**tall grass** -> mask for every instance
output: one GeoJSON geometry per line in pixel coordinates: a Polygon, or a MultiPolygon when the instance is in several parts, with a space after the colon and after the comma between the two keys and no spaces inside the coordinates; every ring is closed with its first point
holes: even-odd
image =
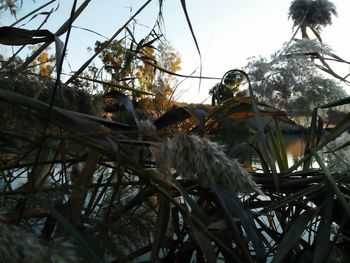
{"type": "MultiPolygon", "coordinates": [[[[280,128],[281,123],[294,124],[280,110],[256,101],[252,89],[249,97],[230,99],[206,112],[188,107],[174,107],[155,120],[141,120],[130,99],[114,86],[108,96],[122,106],[125,115],[132,116],[124,123],[102,118],[103,98],[66,85],[79,75],[94,58],[89,59],[64,85],[60,83],[60,74],[53,80],[28,75],[27,67],[38,52],[14,70],[22,75],[13,76],[14,69],[3,68],[0,83],[0,101],[2,120],[0,134],[0,201],[1,207],[0,226],[3,230],[0,236],[1,261],[23,262],[25,258],[38,262],[77,262],[130,262],[143,260],[153,262],[297,262],[305,261],[311,262],[344,262],[348,261],[349,201],[349,171],[330,171],[318,152],[349,129],[349,113],[326,137],[322,122],[315,109],[311,126],[305,129],[307,144],[304,156],[294,164],[287,164],[283,135],[280,128]],[[243,120],[250,129],[251,135],[236,148],[236,159],[229,157],[222,143],[215,141],[215,133],[224,120],[243,120]],[[250,159],[239,158],[244,147],[257,152],[264,171],[258,173],[250,159]],[[26,93],[26,87],[36,93],[34,82],[44,87],[39,100],[26,93]],[[88,112],[71,106],[80,100],[90,107],[88,112]],[[314,170],[311,165],[316,158],[320,168],[314,170]],[[60,244],[70,251],[62,256],[60,244]],[[55,94],[64,97],[64,103],[56,98],[55,94]],[[178,126],[186,120],[189,125],[178,126]]],[[[65,49],[57,39],[60,34],[70,30],[73,22],[90,2],[85,0],[79,8],[73,6],[71,14],[59,33],[36,31],[20,31],[14,28],[7,28],[10,43],[28,44],[33,42],[33,36],[47,37],[56,44],[58,50],[56,59],[61,63],[65,49]]],[[[199,53],[199,49],[184,1],[182,5],[199,53]]],[[[318,108],[330,108],[349,103],[348,98],[318,108]]],[[[130,20],[112,36],[111,41],[129,25],[130,20]]],[[[132,17],[136,17],[150,1],[146,2],[132,17]]],[[[49,45],[45,37],[43,46],[49,45]]]]}

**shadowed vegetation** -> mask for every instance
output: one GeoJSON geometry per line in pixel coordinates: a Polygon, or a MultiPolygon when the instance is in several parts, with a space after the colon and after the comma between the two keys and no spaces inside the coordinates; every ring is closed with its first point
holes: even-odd
{"type": "MultiPolygon", "coordinates": [[[[270,61],[257,60],[246,70],[229,70],[212,90],[213,105],[182,106],[172,98],[177,82],[173,78],[180,66],[180,58],[162,36],[161,19],[163,1],[159,1],[159,16],[154,27],[139,41],[130,29],[135,18],[152,1],[146,1],[107,42],[97,42],[92,57],[66,79],[62,77],[62,63],[73,22],[90,2],[84,0],[79,7],[73,0],[72,11],[59,33],[40,30],[28,30],[11,27],[2,28],[8,34],[0,36],[0,43],[18,46],[41,43],[25,61],[16,56],[2,62],[0,76],[0,105],[2,121],[0,125],[0,261],[9,262],[267,262],[350,262],[349,228],[350,224],[349,187],[350,179],[348,157],[350,115],[346,112],[335,126],[329,127],[322,111],[347,106],[350,100],[335,83],[318,75],[316,67],[338,77],[322,60],[326,56],[336,56],[316,42],[311,42],[312,52],[298,49],[299,40],[289,44],[270,61]],[[291,106],[284,101],[294,97],[302,84],[319,94],[326,90],[329,100],[303,101],[299,113],[311,119],[305,127],[290,118],[296,116],[291,108],[301,104],[290,99],[291,106]],[[292,127],[305,141],[305,152],[291,164],[286,151],[284,130],[292,127]],[[46,53],[49,43],[55,43],[55,59],[46,53]],[[102,60],[102,69],[92,64],[95,58],[102,60]],[[67,32],[64,42],[58,38],[63,32],[67,32]],[[319,58],[322,63],[315,65],[314,58],[319,58]],[[267,95],[276,90],[276,98],[267,95]],[[330,96],[332,89],[340,92],[330,96]]],[[[291,15],[296,24],[302,23],[304,15],[294,15],[300,8],[310,13],[313,8],[296,6],[300,1],[292,1],[291,15]]],[[[182,7],[200,57],[199,46],[190,19],[190,10],[186,10],[186,0],[181,0],[182,7]]],[[[303,1],[309,3],[328,4],[328,1],[303,1]]],[[[340,57],[337,62],[346,63],[340,57]]]]}

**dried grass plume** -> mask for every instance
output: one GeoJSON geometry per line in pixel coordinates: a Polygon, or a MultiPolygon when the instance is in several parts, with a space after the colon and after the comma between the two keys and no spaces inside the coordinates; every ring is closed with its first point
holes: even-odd
{"type": "Polygon", "coordinates": [[[231,159],[225,154],[223,146],[204,138],[194,135],[190,135],[181,133],[164,143],[161,147],[159,164],[161,172],[169,172],[172,168],[185,179],[198,179],[200,187],[207,188],[219,184],[225,185],[235,192],[247,193],[256,192],[263,194],[252,178],[248,171],[235,159],[231,159]]]}
{"type": "Polygon", "coordinates": [[[46,243],[42,240],[33,234],[25,231],[21,228],[14,225],[4,224],[0,223],[0,262],[15,263],[72,263],[81,262],[78,258],[74,247],[71,242],[61,239],[57,239],[53,241],[46,243]]]}

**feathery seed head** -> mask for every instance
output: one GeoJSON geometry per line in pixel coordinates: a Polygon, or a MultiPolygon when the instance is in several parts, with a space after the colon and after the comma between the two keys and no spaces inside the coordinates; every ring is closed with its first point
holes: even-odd
{"type": "Polygon", "coordinates": [[[197,178],[201,187],[207,188],[216,184],[221,184],[229,186],[234,191],[246,193],[255,192],[263,194],[251,177],[249,173],[237,160],[228,158],[224,151],[224,147],[216,143],[204,138],[201,138],[195,135],[189,135],[184,133],[180,133],[163,144],[160,151],[161,162],[159,163],[161,171],[168,171],[172,168],[185,179],[193,179],[197,178]]]}

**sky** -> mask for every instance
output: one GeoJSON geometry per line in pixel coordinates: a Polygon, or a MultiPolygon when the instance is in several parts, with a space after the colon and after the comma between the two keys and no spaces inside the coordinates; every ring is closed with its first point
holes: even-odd
{"type": "MultiPolygon", "coordinates": [[[[293,34],[293,23],[288,18],[288,11],[291,0],[244,0],[239,1],[225,0],[192,0],[186,2],[188,12],[202,55],[202,75],[205,76],[221,78],[228,70],[237,68],[242,69],[247,63],[248,57],[261,56],[267,57],[282,47],[283,43],[289,41],[293,34]]],[[[75,26],[87,28],[107,37],[111,37],[146,0],[92,0],[81,16],[74,22],[75,26]]],[[[164,22],[164,35],[181,57],[182,61],[180,74],[190,75],[200,64],[199,55],[187,24],[180,0],[164,0],[163,12],[164,22]]],[[[335,53],[345,59],[350,61],[350,39],[347,34],[350,23],[350,1],[340,0],[333,0],[338,12],[338,16],[333,18],[333,24],[323,29],[321,34],[323,41],[331,47],[335,53]]],[[[87,51],[87,47],[93,47],[96,40],[105,40],[99,36],[90,32],[74,28],[68,45],[68,49],[63,70],[68,73],[72,70],[77,70],[92,54],[87,51]]],[[[199,103],[203,102],[210,103],[209,90],[219,80],[202,80],[200,87],[198,79],[186,79],[178,88],[176,98],[180,101],[199,103]]],[[[158,13],[158,0],[153,0],[150,5],[146,7],[136,19],[135,29],[137,40],[141,40],[149,31],[153,25],[158,13]]],[[[53,13],[43,28],[55,32],[68,17],[73,1],[61,0],[57,11],[53,13]]],[[[38,0],[34,2],[27,0],[17,12],[18,19],[49,0],[38,0]]],[[[7,12],[0,15],[0,26],[10,25],[16,20],[7,12]]],[[[43,16],[38,16],[24,26],[26,28],[34,29],[43,21],[43,16]]],[[[349,66],[335,66],[337,71],[344,75],[349,71],[349,66]]],[[[12,53],[10,49],[0,45],[0,52],[12,53]]],[[[57,1],[44,10],[48,11],[57,6],[57,1]]],[[[65,41],[65,34],[60,38],[65,41]]],[[[78,5],[84,1],[79,0],[78,5]]],[[[198,69],[195,75],[199,75],[198,69]]]]}

